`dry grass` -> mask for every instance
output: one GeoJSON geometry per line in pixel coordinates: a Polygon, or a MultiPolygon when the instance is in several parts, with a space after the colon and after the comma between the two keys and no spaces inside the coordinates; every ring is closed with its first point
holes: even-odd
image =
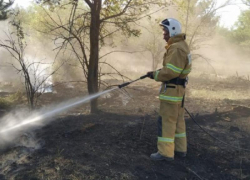
{"type": "Polygon", "coordinates": [[[249,99],[250,90],[233,90],[227,89],[223,90],[223,89],[215,91],[214,90],[204,89],[192,89],[188,92],[190,92],[189,96],[192,98],[201,98],[206,99],[221,100],[225,99],[234,100],[245,100],[249,99]]]}
{"type": "Polygon", "coordinates": [[[0,97],[0,109],[6,109],[10,108],[14,105],[19,103],[23,101],[24,98],[22,93],[19,91],[14,94],[12,94],[6,97],[0,97]]]}

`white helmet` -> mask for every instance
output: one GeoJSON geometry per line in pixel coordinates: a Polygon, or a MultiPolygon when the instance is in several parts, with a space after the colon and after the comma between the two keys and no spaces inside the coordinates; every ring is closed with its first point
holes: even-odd
{"type": "Polygon", "coordinates": [[[179,21],[175,19],[171,18],[167,19],[166,19],[161,22],[160,25],[168,29],[169,31],[170,37],[172,37],[176,35],[181,34],[181,25],[179,21]]]}

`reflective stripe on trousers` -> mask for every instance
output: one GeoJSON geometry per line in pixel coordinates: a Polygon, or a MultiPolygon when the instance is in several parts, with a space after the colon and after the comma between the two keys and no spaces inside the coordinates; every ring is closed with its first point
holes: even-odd
{"type": "Polygon", "coordinates": [[[186,133],[178,133],[180,134],[175,134],[176,139],[177,138],[181,138],[186,137],[186,133]]]}
{"type": "Polygon", "coordinates": [[[174,151],[182,152],[186,152],[187,150],[186,134],[186,130],[184,118],[184,108],[181,107],[181,104],[172,104],[164,102],[161,102],[160,112],[160,116],[158,118],[158,140],[157,142],[158,152],[164,156],[169,157],[174,157],[174,151]]]}

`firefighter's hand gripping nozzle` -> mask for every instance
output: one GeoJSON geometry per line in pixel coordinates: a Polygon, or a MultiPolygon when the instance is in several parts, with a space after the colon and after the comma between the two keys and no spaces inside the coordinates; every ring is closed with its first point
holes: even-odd
{"type": "Polygon", "coordinates": [[[127,82],[117,86],[120,88],[120,89],[127,86],[132,83],[142,79],[144,79],[150,76],[147,74],[143,76],[142,76],[139,78],[133,81],[127,82]]]}

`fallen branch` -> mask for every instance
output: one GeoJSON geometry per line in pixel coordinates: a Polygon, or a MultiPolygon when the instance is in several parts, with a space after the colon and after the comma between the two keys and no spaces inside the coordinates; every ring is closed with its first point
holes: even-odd
{"type": "Polygon", "coordinates": [[[197,173],[190,169],[191,168],[186,167],[187,170],[193,174],[198,178],[201,180],[205,180],[204,179],[200,177],[197,173]]]}

